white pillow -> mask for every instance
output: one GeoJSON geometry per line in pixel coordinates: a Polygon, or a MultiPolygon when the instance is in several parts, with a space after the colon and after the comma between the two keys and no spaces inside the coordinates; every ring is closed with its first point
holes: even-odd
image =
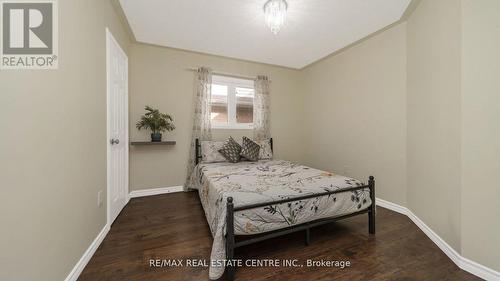
{"type": "Polygon", "coordinates": [[[206,163],[227,162],[226,158],[218,151],[223,147],[225,141],[201,141],[201,152],[202,157],[201,162],[206,163]]]}
{"type": "Polygon", "coordinates": [[[261,148],[259,154],[259,160],[272,159],[273,157],[273,152],[271,148],[270,141],[270,139],[264,139],[266,140],[254,141],[255,142],[260,145],[261,148]]]}

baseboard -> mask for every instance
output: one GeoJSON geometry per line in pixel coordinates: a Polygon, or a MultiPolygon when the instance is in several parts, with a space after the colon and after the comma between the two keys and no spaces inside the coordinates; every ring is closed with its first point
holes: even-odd
{"type": "Polygon", "coordinates": [[[110,229],[109,225],[105,225],[104,227],[91,244],[77,263],[68,275],[65,280],[66,281],[76,281],[85,267],[92,257],[99,246],[106,236],[110,229]]]}
{"type": "Polygon", "coordinates": [[[464,257],[462,257],[461,264],[460,268],[470,273],[486,280],[493,280],[497,281],[500,280],[500,272],[496,271],[464,257]]]}
{"type": "Polygon", "coordinates": [[[462,256],[448,244],[428,226],[410,210],[407,208],[391,202],[382,199],[376,198],[376,205],[396,212],[405,215],[417,225],[439,248],[460,268],[485,280],[500,281],[500,273],[476,262],[470,260],[462,256]]]}
{"type": "Polygon", "coordinates": [[[419,218],[413,213],[414,212],[409,211],[407,216],[434,242],[457,266],[461,267],[461,262],[462,256],[454,249],[448,244],[437,234],[419,218]]]}
{"type": "Polygon", "coordinates": [[[132,198],[140,197],[157,195],[162,194],[178,192],[182,192],[183,190],[183,186],[173,186],[171,187],[155,188],[151,189],[135,190],[131,192],[130,191],[129,197],[132,198]]]}
{"type": "Polygon", "coordinates": [[[378,198],[376,198],[376,205],[393,211],[404,215],[408,215],[408,210],[407,208],[391,202],[378,198]]]}

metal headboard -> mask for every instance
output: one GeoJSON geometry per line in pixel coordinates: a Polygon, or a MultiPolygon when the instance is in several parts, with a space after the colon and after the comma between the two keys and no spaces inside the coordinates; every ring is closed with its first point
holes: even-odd
{"type": "Polygon", "coordinates": [[[195,164],[197,165],[202,157],[201,154],[201,145],[199,140],[198,137],[195,141],[195,164]]]}
{"type": "MultiPolygon", "coordinates": [[[[195,141],[195,164],[197,165],[200,161],[202,159],[201,146],[199,139],[197,138],[195,141]]],[[[273,142],[273,138],[270,138],[269,140],[272,153],[273,151],[274,153],[273,142]]]]}

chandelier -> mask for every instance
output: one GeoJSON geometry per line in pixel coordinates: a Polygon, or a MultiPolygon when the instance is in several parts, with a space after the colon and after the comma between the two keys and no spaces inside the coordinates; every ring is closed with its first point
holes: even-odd
{"type": "Polygon", "coordinates": [[[269,0],[265,3],[264,7],[265,21],[268,26],[274,34],[278,34],[281,28],[284,24],[286,19],[287,6],[287,2],[284,0],[269,0]]]}

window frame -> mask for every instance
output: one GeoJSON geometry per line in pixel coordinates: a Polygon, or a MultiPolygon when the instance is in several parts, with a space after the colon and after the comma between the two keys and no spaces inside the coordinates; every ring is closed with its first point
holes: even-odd
{"type": "Polygon", "coordinates": [[[236,112],[237,108],[236,99],[236,88],[249,88],[254,90],[254,100],[255,98],[254,80],[252,80],[220,75],[212,75],[212,84],[223,85],[228,87],[227,98],[227,113],[228,123],[221,123],[211,122],[211,129],[245,129],[249,130],[254,128],[254,123],[237,123],[236,112]]]}

